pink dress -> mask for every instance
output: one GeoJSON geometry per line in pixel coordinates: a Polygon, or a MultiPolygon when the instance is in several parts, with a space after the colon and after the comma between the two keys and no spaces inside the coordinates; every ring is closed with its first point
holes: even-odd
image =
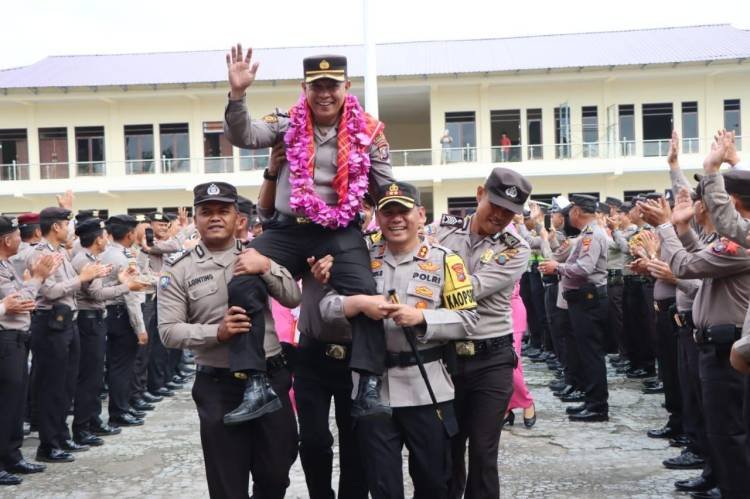
{"type": "Polygon", "coordinates": [[[525,307],[520,296],[520,288],[518,280],[515,285],[511,300],[513,328],[513,338],[514,348],[519,359],[518,365],[513,372],[514,391],[508,406],[508,411],[518,408],[525,409],[531,407],[533,400],[524,380],[523,367],[521,359],[521,344],[523,336],[527,326],[527,317],[525,307]]]}
{"type": "MultiPolygon", "coordinates": [[[[284,307],[275,300],[271,298],[271,311],[274,319],[275,327],[279,341],[289,343],[296,346],[298,342],[296,332],[297,321],[299,312],[299,308],[292,310],[284,307]]],[[[293,408],[296,413],[296,407],[293,389],[290,389],[289,395],[293,408]]]]}

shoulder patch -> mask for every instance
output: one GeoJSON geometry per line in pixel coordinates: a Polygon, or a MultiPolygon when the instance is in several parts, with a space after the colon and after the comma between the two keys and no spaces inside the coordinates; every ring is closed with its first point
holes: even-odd
{"type": "Polygon", "coordinates": [[[159,288],[163,290],[167,288],[168,288],[169,285],[171,281],[171,276],[168,274],[162,274],[159,279],[159,288]]]}
{"type": "Polygon", "coordinates": [[[508,232],[502,232],[499,237],[502,243],[511,248],[515,248],[522,243],[520,240],[512,234],[508,232]]]}
{"type": "Polygon", "coordinates": [[[463,218],[452,215],[447,214],[443,214],[440,221],[440,226],[449,227],[463,227],[464,223],[463,218]]]}
{"type": "Polygon", "coordinates": [[[736,243],[722,236],[720,239],[714,241],[711,245],[711,249],[714,254],[720,255],[737,256],[740,246],[736,243]]]}
{"type": "Polygon", "coordinates": [[[369,238],[373,244],[377,244],[381,242],[382,238],[382,232],[380,231],[376,231],[368,235],[369,238]]]}
{"type": "Polygon", "coordinates": [[[583,230],[582,233],[585,234],[593,234],[594,231],[592,226],[591,225],[587,225],[583,230]]]}
{"type": "Polygon", "coordinates": [[[187,256],[191,251],[189,250],[182,250],[178,252],[172,253],[167,257],[163,259],[163,264],[170,266],[174,266],[178,262],[187,256]]]}

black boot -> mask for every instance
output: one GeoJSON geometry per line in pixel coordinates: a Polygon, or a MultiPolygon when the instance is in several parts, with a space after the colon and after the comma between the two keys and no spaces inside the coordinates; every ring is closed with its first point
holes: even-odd
{"type": "Polygon", "coordinates": [[[352,404],[351,414],[354,418],[374,416],[391,416],[392,412],[390,407],[383,404],[380,398],[380,389],[382,381],[381,376],[360,374],[357,395],[352,404]]]}
{"type": "Polygon", "coordinates": [[[243,397],[242,403],[234,410],[226,414],[223,419],[225,425],[235,425],[252,420],[281,409],[282,405],[281,401],[271,386],[266,373],[257,373],[251,375],[248,380],[243,397]]]}

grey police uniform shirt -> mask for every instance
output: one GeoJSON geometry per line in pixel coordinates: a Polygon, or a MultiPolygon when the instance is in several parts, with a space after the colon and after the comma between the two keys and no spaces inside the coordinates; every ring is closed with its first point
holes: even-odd
{"type": "Polygon", "coordinates": [[[511,300],[515,284],[527,269],[531,251],[527,242],[512,234],[507,228],[495,235],[483,237],[472,236],[470,229],[472,216],[461,218],[444,215],[439,222],[429,226],[428,230],[439,243],[462,257],[470,273],[479,316],[479,321],[468,338],[475,340],[480,340],[513,334],[511,300]]]}
{"type": "MultiPolygon", "coordinates": [[[[103,286],[112,286],[120,284],[118,276],[123,270],[128,268],[131,264],[135,266],[135,258],[130,249],[113,240],[99,257],[102,264],[113,266],[110,274],[102,279],[103,286]]],[[[126,306],[129,322],[135,335],[146,331],[146,328],[141,307],[141,300],[136,293],[129,293],[110,299],[105,302],[105,306],[116,305],[122,305],[126,306]]]]}
{"type": "MultiPolygon", "coordinates": [[[[269,115],[261,120],[251,119],[244,98],[240,100],[229,100],[225,110],[224,133],[229,142],[238,147],[248,149],[269,148],[282,141],[290,121],[288,117],[277,114],[269,115]]],[[[338,203],[338,196],[331,184],[337,172],[337,125],[331,127],[324,135],[314,126],[315,158],[314,188],[317,195],[330,206],[338,203]]],[[[371,188],[395,182],[392,172],[387,148],[379,147],[374,140],[369,152],[371,164],[369,175],[371,188]]],[[[284,161],[279,170],[275,199],[275,210],[283,214],[295,216],[301,215],[293,212],[289,206],[291,190],[288,161],[284,161]]]]}
{"type": "Polygon", "coordinates": [[[701,185],[703,190],[702,200],[706,207],[717,232],[721,235],[746,248],[750,248],[750,243],[747,238],[750,234],[750,220],[744,218],[735,208],[731,196],[726,192],[724,178],[720,173],[704,175],[701,185]]]}
{"type": "MultiPolygon", "coordinates": [[[[218,328],[228,308],[228,284],[232,278],[237,258],[243,250],[240,240],[233,240],[230,247],[223,251],[210,251],[201,243],[191,250],[173,254],[165,260],[158,286],[157,314],[159,334],[164,344],[171,348],[189,348],[195,353],[197,365],[220,368],[229,368],[229,347],[227,343],[219,343],[217,337],[218,328]]],[[[267,286],[269,295],[277,300],[282,306],[293,308],[300,304],[301,293],[297,284],[287,269],[272,261],[270,270],[260,276],[267,286]]],[[[264,340],[266,358],[280,354],[281,348],[275,329],[270,307],[266,307],[265,316],[266,327],[264,340]]]]}
{"type": "Polygon", "coordinates": [[[625,233],[621,230],[617,229],[612,231],[610,235],[608,235],[608,243],[607,254],[608,270],[618,270],[623,271],[629,254],[629,245],[625,233]]]}
{"type": "Polygon", "coordinates": [[[27,268],[28,261],[37,243],[33,244],[30,244],[26,242],[21,242],[17,253],[9,259],[10,264],[13,266],[18,276],[23,277],[24,273],[27,268]]]}
{"type": "Polygon", "coordinates": [[[743,248],[724,238],[716,240],[706,247],[694,253],[688,252],[683,245],[683,241],[698,240],[694,232],[690,231],[685,235],[679,237],[670,223],[659,227],[657,231],[673,274],[679,278],[704,279],[702,284],[696,295],[693,307],[693,319],[696,327],[704,329],[709,326],[731,324],[742,326],[745,321],[750,299],[750,257],[743,248]]]}
{"type": "Polygon", "coordinates": [[[629,265],[632,264],[635,258],[630,252],[629,243],[631,238],[641,231],[641,228],[634,224],[632,224],[627,227],[621,231],[622,235],[626,242],[627,246],[627,250],[623,247],[624,260],[623,264],[623,275],[629,276],[636,275],[633,271],[629,269],[629,265]]]}
{"type": "Polygon", "coordinates": [[[35,262],[44,255],[57,253],[62,255],[61,263],[54,273],[47,278],[39,289],[36,304],[38,310],[50,310],[54,304],[68,305],[73,311],[77,310],[76,293],[81,287],[81,282],[69,258],[67,250],[62,246],[54,247],[44,238],[34,248],[27,263],[27,267],[30,272],[35,262]]]}
{"type": "MultiPolygon", "coordinates": [[[[384,242],[376,244],[370,249],[372,275],[376,283],[377,291],[387,297],[389,289],[395,290],[401,303],[421,309],[426,324],[415,327],[418,339],[418,348],[422,350],[441,346],[451,339],[469,338],[478,320],[470,279],[462,259],[446,248],[424,241],[408,254],[398,256],[391,253],[384,242]]],[[[391,367],[384,372],[381,388],[381,399],[392,407],[410,407],[432,404],[417,365],[405,367],[391,367]]],[[[454,399],[454,389],[452,380],[441,359],[424,364],[438,403],[454,399]]],[[[333,324],[348,323],[344,313],[343,303],[345,298],[331,290],[320,303],[320,310],[324,321],[333,324]]],[[[385,319],[384,324],[387,351],[391,353],[411,352],[402,327],[396,325],[392,319],[385,319]]],[[[353,375],[355,397],[359,378],[355,371],[353,375]]]]}
{"type": "Polygon", "coordinates": [[[142,256],[148,263],[148,270],[157,276],[162,270],[163,260],[164,256],[182,251],[183,248],[182,243],[176,236],[165,240],[155,240],[153,246],[149,249],[148,253],[141,251],[138,257],[142,256]]]}
{"type": "MultiPolygon", "coordinates": [[[[676,299],[677,286],[676,285],[661,279],[656,279],[654,285],[653,296],[655,301],[666,300],[674,298],[676,299]]],[[[659,260],[665,261],[666,255],[664,248],[660,248],[659,260]]],[[[655,303],[655,308],[658,308],[658,304],[655,303]]]]}
{"type": "MultiPolygon", "coordinates": [[[[77,294],[78,306],[79,310],[105,310],[105,302],[109,301],[129,293],[128,284],[115,283],[108,279],[108,285],[105,287],[103,278],[97,278],[87,283],[82,283],[81,288],[77,294]]],[[[99,259],[95,256],[87,249],[83,248],[72,260],[72,264],[75,271],[79,273],[86,265],[99,262],[99,259]]]]}
{"type": "Polygon", "coordinates": [[[593,222],[581,230],[581,234],[575,243],[566,262],[558,265],[557,271],[561,278],[561,287],[564,291],[578,289],[587,284],[598,286],[607,285],[607,252],[608,246],[607,237],[602,228],[593,222]]]}
{"type": "MultiPolygon", "coordinates": [[[[23,300],[35,300],[42,283],[39,279],[31,279],[25,283],[12,264],[7,260],[0,260],[0,301],[10,294],[17,293],[19,298],[23,300]]],[[[0,335],[2,335],[4,330],[27,331],[30,329],[31,317],[30,311],[18,314],[7,314],[3,306],[3,312],[0,316],[0,335]]]]}
{"type": "Polygon", "coordinates": [[[348,323],[343,324],[339,321],[324,324],[320,308],[321,302],[328,292],[328,288],[317,281],[309,271],[302,276],[302,303],[297,327],[301,334],[313,339],[324,343],[341,344],[351,344],[351,328],[348,323]]]}

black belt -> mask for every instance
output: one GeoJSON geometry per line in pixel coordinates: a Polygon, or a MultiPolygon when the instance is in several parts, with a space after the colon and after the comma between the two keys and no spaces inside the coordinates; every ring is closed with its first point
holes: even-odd
{"type": "Polygon", "coordinates": [[[543,286],[548,287],[558,283],[559,281],[559,276],[555,275],[543,275],[542,278],[543,286]]]}
{"type": "Polygon", "coordinates": [[[345,361],[349,359],[351,354],[351,345],[344,343],[328,343],[319,341],[306,335],[302,334],[300,338],[299,346],[300,350],[307,350],[314,351],[318,354],[337,361],[345,361]]]}
{"type": "Polygon", "coordinates": [[[607,285],[596,286],[592,285],[588,285],[577,289],[571,289],[563,292],[563,298],[570,303],[577,303],[586,300],[592,300],[595,296],[601,298],[607,298],[607,285]]]}
{"type": "Polygon", "coordinates": [[[0,330],[0,342],[15,343],[21,344],[27,342],[30,338],[30,334],[28,331],[12,330],[0,330]]]}
{"type": "MultiPolygon", "coordinates": [[[[240,372],[234,373],[228,368],[223,368],[201,365],[197,365],[196,368],[197,372],[210,376],[242,380],[246,380],[246,375],[240,372]]],[[[279,354],[266,359],[267,367],[267,372],[271,373],[286,366],[286,361],[283,354],[279,354]]]]}
{"type": "Polygon", "coordinates": [[[674,316],[674,320],[678,327],[686,330],[692,334],[694,327],[692,312],[690,310],[685,312],[677,312],[674,316]]]}
{"type": "MultiPolygon", "coordinates": [[[[417,359],[411,351],[406,352],[399,352],[397,353],[387,352],[385,364],[387,368],[398,367],[407,367],[417,365],[417,359]]],[[[419,350],[419,355],[423,364],[425,364],[442,359],[444,354],[444,346],[440,346],[426,349],[419,350]]]]}
{"type": "Polygon", "coordinates": [[[110,316],[117,317],[122,314],[126,314],[128,313],[126,305],[122,304],[114,304],[106,306],[107,315],[110,316]]]}
{"type": "Polygon", "coordinates": [[[92,319],[102,319],[106,317],[106,310],[79,310],[79,317],[83,318],[92,319]]]}
{"type": "Polygon", "coordinates": [[[608,269],[607,271],[608,277],[619,277],[623,276],[623,271],[620,269],[608,269]]]}
{"type": "MultiPolygon", "coordinates": [[[[37,309],[31,312],[32,316],[43,316],[50,315],[53,311],[49,309],[37,309]]],[[[72,321],[76,320],[78,316],[78,311],[72,311],[72,321]]]]}
{"type": "Polygon", "coordinates": [[[512,347],[513,343],[512,333],[503,336],[481,340],[468,340],[454,341],[454,347],[458,357],[467,358],[483,355],[487,355],[491,353],[499,351],[508,346],[512,347]]]}
{"type": "Polygon", "coordinates": [[[667,312],[671,306],[675,304],[676,302],[675,298],[668,298],[661,300],[654,300],[655,307],[656,312],[667,312]]]}
{"type": "Polygon", "coordinates": [[[649,278],[641,276],[635,275],[625,275],[624,277],[624,281],[627,282],[646,284],[652,282],[649,278]]]}
{"type": "Polygon", "coordinates": [[[696,344],[701,345],[711,344],[718,345],[730,345],[740,338],[742,335],[742,328],[731,324],[726,325],[720,325],[712,326],[702,329],[696,329],[693,335],[696,344]]]}

